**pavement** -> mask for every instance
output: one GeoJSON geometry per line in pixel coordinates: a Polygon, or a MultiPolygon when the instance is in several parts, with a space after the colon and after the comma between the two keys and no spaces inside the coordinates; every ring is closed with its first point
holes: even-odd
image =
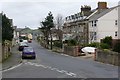
{"type": "Polygon", "coordinates": [[[12,67],[13,66],[20,64],[22,62],[21,57],[21,55],[19,51],[18,50],[18,45],[17,45],[13,47],[11,51],[11,56],[6,60],[2,63],[2,70],[5,70],[12,67]]]}

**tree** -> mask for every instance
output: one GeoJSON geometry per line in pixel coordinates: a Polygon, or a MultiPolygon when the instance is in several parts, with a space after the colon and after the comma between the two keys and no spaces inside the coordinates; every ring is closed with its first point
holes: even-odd
{"type": "Polygon", "coordinates": [[[60,14],[58,14],[56,18],[56,24],[55,22],[56,26],[56,30],[57,28],[56,33],[59,39],[59,41],[62,45],[62,39],[63,35],[62,30],[63,20],[63,16],[60,14]]]}
{"type": "Polygon", "coordinates": [[[52,13],[50,12],[49,11],[47,18],[46,16],[45,20],[41,22],[41,26],[42,25],[40,29],[41,29],[44,34],[46,42],[47,42],[47,45],[49,45],[49,40],[48,39],[50,35],[51,41],[51,50],[52,48],[52,35],[51,28],[55,27],[54,26],[53,18],[54,20],[54,18],[52,13]]]}
{"type": "Polygon", "coordinates": [[[3,44],[5,40],[7,40],[12,41],[13,37],[13,29],[12,24],[11,24],[9,19],[7,18],[5,14],[2,14],[2,40],[3,44]]]}
{"type": "Polygon", "coordinates": [[[56,18],[56,25],[58,30],[61,29],[62,29],[63,22],[63,18],[61,14],[58,14],[56,18]]]}

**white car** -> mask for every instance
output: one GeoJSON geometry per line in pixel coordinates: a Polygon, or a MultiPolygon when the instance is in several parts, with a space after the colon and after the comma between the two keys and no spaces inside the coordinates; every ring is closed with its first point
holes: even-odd
{"type": "Polygon", "coordinates": [[[28,40],[23,40],[23,42],[28,43],[28,40]]]}

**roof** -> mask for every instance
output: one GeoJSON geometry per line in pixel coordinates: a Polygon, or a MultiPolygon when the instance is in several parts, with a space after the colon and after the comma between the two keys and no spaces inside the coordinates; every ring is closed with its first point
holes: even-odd
{"type": "Polygon", "coordinates": [[[106,14],[114,9],[118,7],[120,7],[120,6],[116,6],[114,7],[106,9],[98,10],[97,11],[97,12],[90,17],[89,16],[89,21],[97,20],[98,19],[106,14]]]}

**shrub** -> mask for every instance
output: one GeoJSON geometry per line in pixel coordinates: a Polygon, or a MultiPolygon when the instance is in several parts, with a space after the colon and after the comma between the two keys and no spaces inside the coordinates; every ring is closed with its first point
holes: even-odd
{"type": "Polygon", "coordinates": [[[92,43],[87,45],[88,46],[93,47],[97,47],[98,48],[100,44],[101,43],[95,42],[92,43]]]}
{"type": "Polygon", "coordinates": [[[109,49],[109,45],[105,43],[101,43],[100,46],[102,49],[109,49]]]}
{"type": "Polygon", "coordinates": [[[118,43],[114,46],[113,51],[118,52],[120,53],[120,42],[118,43]]]}
{"type": "Polygon", "coordinates": [[[68,46],[76,46],[77,45],[77,41],[73,39],[72,39],[68,41],[68,46]]]}
{"type": "Polygon", "coordinates": [[[57,47],[62,48],[62,42],[58,41],[54,41],[54,46],[57,47]]]}
{"type": "Polygon", "coordinates": [[[109,47],[110,48],[112,44],[112,37],[110,36],[108,36],[102,39],[102,43],[104,43],[108,45],[109,47]]]}

